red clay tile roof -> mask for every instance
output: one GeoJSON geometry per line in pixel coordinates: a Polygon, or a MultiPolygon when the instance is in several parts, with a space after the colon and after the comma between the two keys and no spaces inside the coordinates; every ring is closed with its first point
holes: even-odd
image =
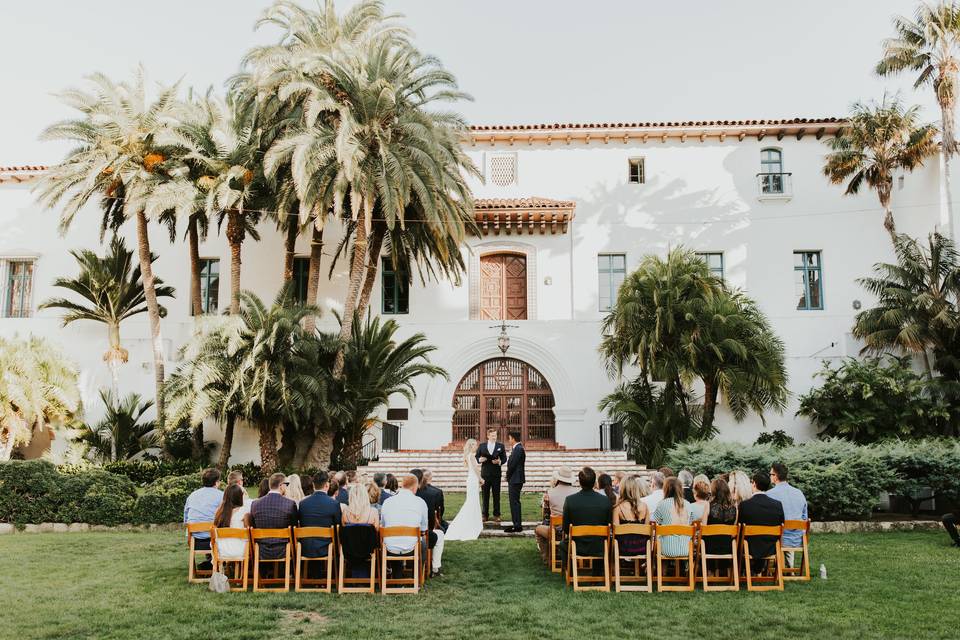
{"type": "Polygon", "coordinates": [[[24,165],[22,166],[0,166],[0,172],[34,172],[47,170],[50,167],[43,165],[24,165]]]}
{"type": "Polygon", "coordinates": [[[494,125],[475,125],[470,127],[470,131],[510,131],[543,130],[598,129],[613,129],[661,128],[680,127],[742,126],[788,126],[792,125],[826,123],[839,124],[845,122],[844,118],[828,117],[821,118],[765,119],[755,120],[722,120],[700,121],[654,122],[564,123],[526,124],[494,125]]]}
{"type": "Polygon", "coordinates": [[[572,201],[557,200],[539,197],[528,197],[526,198],[481,198],[475,199],[475,209],[485,210],[502,209],[573,209],[577,205],[572,201]]]}

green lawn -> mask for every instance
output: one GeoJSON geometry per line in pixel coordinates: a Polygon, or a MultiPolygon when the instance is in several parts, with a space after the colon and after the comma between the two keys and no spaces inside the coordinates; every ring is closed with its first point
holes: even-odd
{"type": "Polygon", "coordinates": [[[960,605],[956,579],[960,572],[960,550],[948,547],[946,535],[930,532],[814,536],[812,544],[814,564],[826,563],[830,580],[788,584],[785,593],[676,593],[574,594],[539,564],[534,541],[521,539],[450,543],[444,559],[445,578],[431,581],[419,596],[211,593],[202,586],[186,585],[183,537],[173,532],[146,533],[22,534],[0,536],[0,637],[21,640],[39,638],[162,639],[380,638],[475,638],[491,629],[498,638],[570,638],[575,630],[590,638],[768,638],[778,640],[801,638],[957,638],[955,613],[960,605]]]}

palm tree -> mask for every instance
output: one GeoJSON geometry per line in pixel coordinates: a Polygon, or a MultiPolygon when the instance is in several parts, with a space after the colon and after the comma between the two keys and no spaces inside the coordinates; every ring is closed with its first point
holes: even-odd
{"type": "Polygon", "coordinates": [[[896,263],[879,263],[874,266],[874,276],[861,279],[857,282],[877,299],[876,305],[857,314],[852,334],[865,342],[863,353],[881,354],[890,350],[922,356],[928,376],[932,379],[934,368],[943,376],[954,380],[960,378],[960,257],[952,240],[934,232],[929,237],[926,247],[906,235],[898,236],[895,246],[896,263]],[[930,354],[935,360],[931,365],[930,354]]]}
{"type": "Polygon", "coordinates": [[[77,439],[90,447],[90,452],[95,460],[112,462],[132,459],[160,446],[160,436],[153,421],[140,422],[146,412],[153,406],[153,402],[149,400],[144,401],[139,394],[131,393],[121,398],[116,396],[111,392],[101,391],[100,396],[106,408],[106,416],[95,426],[84,426],[77,439]]]}
{"type": "Polygon", "coordinates": [[[42,338],[10,339],[0,337],[0,462],[9,460],[15,445],[29,442],[34,432],[68,420],[79,410],[80,402],[77,370],[61,353],[42,338]]]}
{"type": "MultiPolygon", "coordinates": [[[[127,249],[123,239],[115,236],[111,241],[108,253],[102,257],[89,250],[70,251],[80,268],[77,278],[60,277],[54,281],[54,285],[72,292],[81,298],[82,303],[65,298],[54,298],[41,303],[40,309],[56,308],[66,311],[63,317],[63,327],[77,320],[88,320],[103,323],[107,329],[109,347],[102,358],[111,370],[114,394],[119,386],[119,366],[128,361],[128,351],[121,346],[120,335],[120,325],[125,319],[147,312],[145,296],[140,267],[134,264],[133,252],[127,249]]],[[[174,288],[163,285],[162,280],[155,278],[154,284],[157,297],[174,297],[174,288]]],[[[158,308],[162,316],[166,311],[162,306],[158,308]]],[[[157,258],[153,255],[151,263],[157,258]]]]}
{"type": "Polygon", "coordinates": [[[954,134],[954,113],[956,105],[957,75],[960,68],[960,6],[955,2],[941,2],[935,5],[923,3],[918,6],[914,21],[899,15],[893,22],[897,36],[886,40],[883,44],[883,57],[876,67],[876,73],[884,76],[907,71],[919,72],[913,85],[916,89],[928,83],[932,85],[941,110],[942,152],[944,167],[944,184],[950,221],[950,231],[952,238],[955,234],[950,183],[950,159],[957,149],[954,134]]]}
{"type": "Polygon", "coordinates": [[[331,403],[337,428],[334,445],[333,468],[342,468],[356,464],[360,451],[364,432],[379,410],[386,405],[392,395],[399,394],[412,403],[415,398],[414,380],[422,375],[447,379],[447,371],[429,362],[429,354],[437,349],[426,342],[426,338],[421,332],[399,342],[396,336],[399,326],[393,319],[382,323],[379,316],[362,321],[358,319],[352,324],[351,339],[344,350],[345,360],[342,380],[337,387],[336,395],[331,403]]]}
{"type": "Polygon", "coordinates": [[[894,173],[901,169],[910,171],[922,165],[925,159],[936,152],[935,129],[932,125],[919,123],[919,107],[904,108],[899,98],[890,99],[885,95],[881,103],[855,103],[848,121],[827,144],[831,150],[826,157],[823,172],[834,185],[847,182],[845,195],[857,194],[864,183],[876,191],[885,215],[883,223],[892,240],[896,240],[896,229],[892,210],[890,205],[894,173]]]}
{"type": "Polygon", "coordinates": [[[37,187],[41,203],[49,209],[66,200],[61,215],[61,229],[66,230],[82,207],[93,197],[98,197],[108,215],[135,220],[140,266],[153,346],[157,420],[163,424],[164,410],[162,389],[164,381],[164,356],[155,278],[153,274],[149,235],[149,220],[168,208],[155,206],[151,201],[157,187],[174,179],[164,164],[171,151],[161,143],[175,121],[177,86],[161,87],[152,101],[147,102],[144,75],[141,69],[132,82],[115,82],[100,73],[90,76],[91,90],[70,89],[62,94],[63,102],[80,112],[79,117],[51,125],[42,134],[42,139],[71,141],[75,146],[62,161],[45,172],[37,187]]]}
{"type": "Polygon", "coordinates": [[[714,421],[719,392],[721,393],[737,421],[742,421],[751,409],[763,418],[764,409],[771,408],[780,413],[785,408],[788,394],[784,343],[773,331],[768,320],[754,301],[739,291],[730,292],[725,289],[706,299],[696,323],[696,330],[683,336],[682,350],[686,355],[687,367],[703,381],[704,391],[701,431],[705,435],[715,435],[714,421]]]}

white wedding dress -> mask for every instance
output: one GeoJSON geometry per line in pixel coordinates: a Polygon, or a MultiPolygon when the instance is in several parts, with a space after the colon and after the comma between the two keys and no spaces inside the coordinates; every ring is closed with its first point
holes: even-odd
{"type": "Polygon", "coordinates": [[[465,502],[449,526],[445,535],[445,540],[476,540],[482,531],[483,526],[480,502],[480,483],[475,459],[471,456],[468,461],[465,502]]]}

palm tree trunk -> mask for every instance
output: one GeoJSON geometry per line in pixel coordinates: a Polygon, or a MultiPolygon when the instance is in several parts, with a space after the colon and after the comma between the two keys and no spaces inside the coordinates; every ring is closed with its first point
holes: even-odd
{"type": "Polygon", "coordinates": [[[305,457],[303,464],[303,468],[316,468],[329,469],[330,467],[333,450],[334,433],[324,430],[317,434],[305,457]]]}
{"type": "Polygon", "coordinates": [[[948,228],[951,238],[955,241],[957,240],[953,210],[952,197],[950,182],[950,160],[955,150],[956,144],[954,140],[954,101],[952,97],[945,97],[940,100],[942,123],[942,139],[941,152],[943,156],[944,170],[944,184],[948,218],[948,228]]]}
{"type": "Polygon", "coordinates": [[[164,363],[163,344],[161,332],[159,306],[155,289],[155,280],[152,268],[151,255],[148,232],[148,222],[144,212],[140,211],[136,214],[139,255],[143,287],[146,300],[153,348],[155,381],[155,400],[157,423],[162,428],[165,424],[165,404],[163,395],[164,377],[164,363]]]}
{"type": "Polygon", "coordinates": [[[380,255],[385,233],[384,227],[379,227],[374,230],[370,240],[368,251],[368,264],[360,296],[358,307],[358,317],[362,320],[366,313],[369,303],[378,269],[380,260],[380,255]]]}
{"type": "Polygon", "coordinates": [[[240,214],[238,210],[231,210],[228,215],[228,223],[226,233],[231,252],[231,292],[230,315],[237,315],[239,312],[239,301],[241,266],[241,247],[245,235],[240,218],[240,214]]]}
{"type": "Polygon", "coordinates": [[[701,431],[705,434],[712,433],[718,395],[718,388],[714,382],[704,378],[704,395],[701,431]]]}
{"type": "Polygon", "coordinates": [[[219,456],[218,467],[222,472],[228,468],[232,447],[232,442],[234,435],[236,417],[232,414],[227,414],[226,419],[225,430],[223,442],[219,456]]]}
{"type": "MultiPolygon", "coordinates": [[[[293,279],[296,244],[299,230],[298,220],[291,220],[287,219],[287,225],[285,245],[283,282],[288,283],[293,279]]],[[[286,214],[292,218],[294,214],[286,214]]]]}
{"type": "Polygon", "coordinates": [[[350,277],[340,332],[340,345],[338,349],[333,372],[334,378],[340,379],[344,365],[344,350],[346,342],[350,339],[364,268],[364,261],[367,251],[368,240],[365,216],[366,212],[361,209],[357,219],[350,273],[350,277]]]}
{"type": "MultiPolygon", "coordinates": [[[[317,302],[320,273],[320,267],[322,259],[323,239],[323,229],[318,227],[314,223],[312,232],[307,291],[306,300],[307,305],[315,306],[317,302]]],[[[316,318],[310,315],[305,322],[305,328],[311,336],[315,330],[316,324],[316,318]]]]}
{"type": "Polygon", "coordinates": [[[188,237],[189,253],[191,273],[191,304],[192,312],[195,317],[199,317],[203,313],[202,308],[200,275],[200,267],[198,221],[196,216],[190,216],[188,223],[188,237]]]}
{"type": "Polygon", "coordinates": [[[11,429],[4,427],[0,427],[0,462],[4,462],[9,461],[12,453],[13,445],[13,433],[11,429]]]}
{"type": "Polygon", "coordinates": [[[261,461],[261,470],[264,475],[269,475],[275,472],[278,467],[278,461],[276,431],[276,426],[272,424],[261,424],[259,428],[259,442],[261,461]]]}
{"type": "Polygon", "coordinates": [[[121,364],[127,361],[127,353],[122,347],[120,341],[120,328],[119,323],[108,323],[107,327],[109,348],[104,358],[111,373],[111,378],[112,392],[114,397],[118,397],[119,389],[119,368],[121,364]]]}
{"type": "Polygon", "coordinates": [[[890,185],[882,185],[878,187],[878,194],[881,205],[884,211],[884,217],[883,224],[888,233],[895,248],[897,236],[894,218],[890,203],[891,198],[890,191],[890,185]]]}

